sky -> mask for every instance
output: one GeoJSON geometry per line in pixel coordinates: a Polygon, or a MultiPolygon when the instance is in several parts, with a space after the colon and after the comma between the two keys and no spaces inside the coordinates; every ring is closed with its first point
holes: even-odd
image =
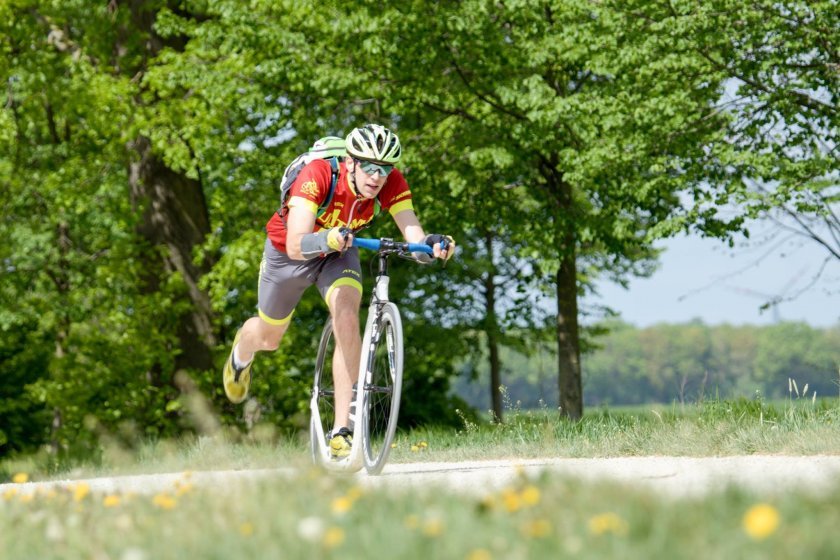
{"type": "Polygon", "coordinates": [[[810,287],[829,253],[814,242],[795,238],[779,239],[771,243],[737,241],[734,248],[730,248],[721,241],[684,236],[658,243],[666,249],[660,258],[660,268],[649,278],[631,280],[628,291],[613,283],[599,283],[600,297],[589,300],[608,306],[619,312],[623,320],[641,328],[660,323],[684,323],[698,318],[708,325],[728,324],[737,325],[767,325],[779,321],[801,321],[816,327],[840,326],[840,259],[830,259],[818,280],[810,287]],[[760,306],[775,295],[782,295],[785,299],[774,309],[760,310],[760,306]]]}

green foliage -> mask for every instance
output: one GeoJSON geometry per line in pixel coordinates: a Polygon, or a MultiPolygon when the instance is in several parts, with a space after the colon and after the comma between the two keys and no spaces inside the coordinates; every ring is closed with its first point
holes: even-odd
{"type": "MultiPolygon", "coordinates": [[[[747,203],[744,215],[753,216],[779,206],[824,219],[837,198],[831,147],[837,144],[836,111],[826,97],[835,94],[837,73],[828,48],[836,2],[751,3],[717,0],[701,6],[642,2],[556,2],[358,3],[350,11],[340,2],[139,1],[102,3],[17,1],[0,5],[0,72],[6,91],[0,114],[0,237],[0,350],[3,374],[17,389],[0,399],[0,454],[49,446],[64,453],[94,453],[104,433],[125,438],[162,437],[199,429],[188,417],[186,391],[176,372],[179,357],[189,352],[183,328],[194,315],[195,290],[203,290],[210,305],[208,341],[220,365],[238,326],[253,313],[263,226],[276,207],[280,176],[289,160],[323,134],[341,134],[366,120],[396,128],[406,145],[404,167],[425,229],[455,235],[461,252],[447,267],[394,266],[392,289],[404,311],[408,363],[404,412],[407,425],[458,422],[449,382],[464,361],[475,370],[488,334],[511,348],[531,352],[557,331],[545,301],[558,297],[557,272],[564,262],[578,267],[563,297],[574,300],[603,276],[624,283],[629,276],[651,274],[656,260],[653,239],[693,228],[721,237],[742,226],[742,216],[721,217],[720,206],[730,200],[747,203]],[[172,246],[150,246],[142,232],[165,225],[143,222],[155,203],[143,199],[142,188],[175,189],[187,179],[201,187],[196,206],[206,207],[207,235],[191,247],[197,279],[172,266],[172,246]],[[137,182],[141,155],[162,163],[153,186],[137,182]],[[742,101],[721,107],[718,100],[732,77],[742,101]],[[743,177],[753,178],[765,191],[745,187],[743,177]],[[140,138],[151,143],[149,154],[137,151],[140,138]]],[[[729,344],[699,327],[666,344],[652,342],[647,357],[625,347],[627,358],[626,399],[635,403],[646,394],[697,394],[697,372],[714,366],[707,385],[744,391],[754,382],[785,388],[785,380],[836,360],[804,330],[781,328],[761,344],[737,329],[728,334],[744,344],[729,344]]],[[[325,311],[316,293],[305,296],[280,352],[258,357],[253,394],[263,419],[289,430],[304,425],[310,366],[325,311]]],[[[184,372],[225,423],[247,430],[242,410],[225,402],[215,370],[184,372]]],[[[386,218],[370,233],[397,235],[386,218]]],[[[588,376],[588,392],[606,381],[588,376]]],[[[810,387],[826,392],[824,381],[814,380],[810,387]]]]}

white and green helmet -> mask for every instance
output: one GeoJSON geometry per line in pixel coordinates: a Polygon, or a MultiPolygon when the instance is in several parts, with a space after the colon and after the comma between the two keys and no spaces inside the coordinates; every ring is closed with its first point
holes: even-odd
{"type": "Polygon", "coordinates": [[[394,165],[399,162],[401,155],[401,145],[398,136],[383,126],[375,124],[368,124],[364,126],[353,129],[345,140],[347,153],[352,157],[386,165],[394,165]]]}

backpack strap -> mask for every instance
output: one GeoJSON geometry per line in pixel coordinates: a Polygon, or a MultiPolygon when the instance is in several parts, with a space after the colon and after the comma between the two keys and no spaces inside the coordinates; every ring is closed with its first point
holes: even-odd
{"type": "Polygon", "coordinates": [[[323,203],[319,206],[316,218],[321,216],[329,206],[334,196],[336,188],[339,173],[338,164],[338,157],[334,156],[327,160],[330,164],[332,174],[331,175],[331,182],[327,197],[323,203]]]}
{"type": "MultiPolygon", "coordinates": [[[[336,155],[325,160],[330,164],[331,170],[331,181],[327,197],[323,203],[319,206],[316,215],[316,219],[322,216],[331,202],[334,196],[337,184],[339,173],[339,159],[336,155]]],[[[280,208],[278,208],[277,213],[285,223],[286,218],[288,211],[286,196],[284,196],[280,208]]],[[[303,164],[293,171],[288,180],[289,185],[294,182],[304,165],[303,164]]],[[[289,195],[287,190],[286,195],[289,195]]]]}

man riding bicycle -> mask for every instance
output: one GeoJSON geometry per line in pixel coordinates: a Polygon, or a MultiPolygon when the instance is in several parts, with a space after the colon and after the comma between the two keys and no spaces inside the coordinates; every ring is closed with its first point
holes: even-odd
{"type": "MultiPolygon", "coordinates": [[[[345,141],[347,155],[340,164],[332,198],[321,213],[319,209],[328,199],[332,183],[332,168],[325,159],[316,159],[304,166],[292,184],[286,203],[268,222],[258,289],[258,315],[247,320],[235,336],[230,356],[223,368],[223,382],[227,397],[234,403],[241,403],[248,395],[254,354],[259,351],[272,351],[277,349],[290,323],[293,312],[305,289],[316,284],[331,313],[336,344],[333,365],[335,397],[335,422],[329,437],[332,456],[337,459],[349,455],[352,442],[350,411],[354,383],[358,380],[361,343],[359,316],[362,292],[360,260],[357,249],[352,247],[353,232],[365,227],[373,220],[377,203],[390,213],[407,242],[424,243],[432,247],[434,257],[447,260],[454,254],[455,245],[449,237],[437,234],[426,235],[413,209],[411,192],[403,175],[395,167],[401,156],[401,144],[396,134],[381,125],[369,124],[351,131],[345,141]]],[[[432,257],[418,252],[415,257],[422,262],[430,262],[432,257]]]]}

